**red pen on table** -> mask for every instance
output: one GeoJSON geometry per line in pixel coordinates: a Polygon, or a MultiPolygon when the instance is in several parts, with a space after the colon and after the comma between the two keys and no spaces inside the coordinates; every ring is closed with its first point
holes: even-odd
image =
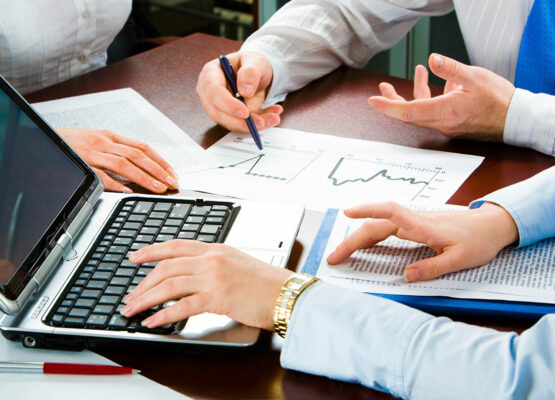
{"type": "Polygon", "coordinates": [[[64,374],[87,375],[115,375],[136,374],[142,372],[139,370],[121,366],[90,364],[64,363],[46,362],[0,362],[0,372],[34,372],[48,374],[64,374]]]}

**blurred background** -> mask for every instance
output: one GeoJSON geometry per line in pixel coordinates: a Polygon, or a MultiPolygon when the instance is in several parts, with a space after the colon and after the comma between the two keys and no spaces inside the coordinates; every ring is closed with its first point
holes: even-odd
{"type": "MultiPolygon", "coordinates": [[[[240,41],[244,41],[249,35],[271,17],[287,0],[133,0],[133,10],[129,20],[108,51],[110,63],[189,34],[200,32],[240,41]]],[[[374,57],[365,68],[371,70],[408,79],[413,77],[414,67],[418,64],[427,65],[428,55],[432,52],[438,52],[454,58],[465,63],[469,62],[456,17],[453,12],[445,16],[421,19],[406,37],[393,48],[374,57]]],[[[441,80],[432,77],[432,83],[441,84],[441,80]]]]}

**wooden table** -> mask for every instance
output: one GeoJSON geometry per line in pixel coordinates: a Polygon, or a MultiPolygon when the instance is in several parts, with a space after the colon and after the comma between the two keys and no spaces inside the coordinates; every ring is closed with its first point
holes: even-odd
{"type": "MultiPolygon", "coordinates": [[[[382,115],[367,104],[367,97],[378,93],[378,83],[385,80],[394,83],[402,95],[411,97],[412,82],[346,67],[342,67],[287,97],[281,127],[380,141],[409,146],[485,156],[485,160],[448,202],[463,205],[484,194],[527,178],[553,165],[554,159],[534,151],[498,144],[451,140],[434,131],[410,126],[382,115]]],[[[265,334],[257,345],[247,351],[186,354],[145,349],[135,351],[121,350],[101,350],[102,354],[117,362],[142,370],[145,376],[194,398],[218,399],[223,398],[258,399],[337,399],[350,398],[383,399],[391,396],[356,385],[281,369],[279,362],[279,351],[271,346],[271,334],[265,334]]],[[[241,44],[233,41],[201,34],[195,34],[30,95],[26,99],[34,102],[121,88],[132,87],[166,115],[205,148],[211,145],[227,133],[225,129],[214,124],[204,113],[195,91],[197,77],[204,63],[221,55],[237,50],[241,44]]],[[[296,269],[306,256],[322,215],[309,212],[303,222],[288,268],[296,269]]],[[[531,326],[533,322],[466,318],[456,319],[504,330],[521,330],[531,326]]]]}

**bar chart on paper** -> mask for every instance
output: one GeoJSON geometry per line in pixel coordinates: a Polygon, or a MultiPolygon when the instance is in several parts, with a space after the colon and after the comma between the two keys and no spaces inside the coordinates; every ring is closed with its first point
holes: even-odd
{"type": "Polygon", "coordinates": [[[445,203],[457,189],[482,161],[482,157],[412,148],[390,144],[273,128],[263,132],[264,149],[260,152],[250,137],[246,134],[232,132],[206,151],[210,162],[186,174],[182,186],[193,189],[257,200],[271,200],[301,203],[311,209],[324,209],[330,207],[342,207],[372,201],[392,200],[405,203],[445,203]]]}

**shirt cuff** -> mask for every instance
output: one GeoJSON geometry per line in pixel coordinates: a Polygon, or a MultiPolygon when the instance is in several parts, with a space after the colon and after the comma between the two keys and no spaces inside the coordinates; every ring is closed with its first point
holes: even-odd
{"type": "Polygon", "coordinates": [[[555,96],[544,94],[537,94],[521,89],[516,89],[510,103],[505,123],[503,139],[505,143],[516,146],[524,147],[528,147],[549,155],[555,155],[555,96]]]}
{"type": "Polygon", "coordinates": [[[287,84],[287,65],[279,53],[263,39],[268,37],[266,36],[263,38],[257,38],[246,41],[241,48],[241,51],[255,52],[265,57],[271,64],[273,74],[272,77],[272,84],[264,103],[263,103],[262,108],[266,108],[271,105],[275,104],[284,100],[287,94],[285,89],[287,84]]]}
{"type": "Polygon", "coordinates": [[[405,397],[404,378],[405,357],[411,340],[419,327],[432,316],[386,299],[321,282],[317,282],[309,287],[298,299],[292,314],[281,355],[281,363],[283,367],[341,380],[360,383],[372,388],[405,397]]]}
{"type": "Polygon", "coordinates": [[[528,179],[496,191],[472,202],[468,208],[479,208],[483,203],[488,202],[494,203],[502,207],[511,215],[517,226],[519,237],[518,247],[526,246],[543,239],[555,236],[555,224],[551,222],[555,220],[555,167],[552,167],[528,179]]]}

